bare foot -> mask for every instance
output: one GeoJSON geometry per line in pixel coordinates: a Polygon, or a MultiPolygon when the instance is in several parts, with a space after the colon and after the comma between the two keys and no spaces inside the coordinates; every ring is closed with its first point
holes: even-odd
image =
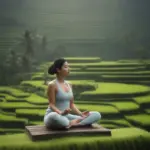
{"type": "Polygon", "coordinates": [[[73,126],[77,126],[79,122],[80,122],[84,119],[73,119],[75,120],[71,120],[69,126],[66,128],[69,128],[73,126]]]}

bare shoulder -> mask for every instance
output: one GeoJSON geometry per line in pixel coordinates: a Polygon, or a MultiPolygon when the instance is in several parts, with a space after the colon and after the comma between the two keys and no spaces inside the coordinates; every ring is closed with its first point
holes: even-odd
{"type": "Polygon", "coordinates": [[[55,88],[55,80],[51,80],[53,81],[48,82],[48,89],[55,88]]]}

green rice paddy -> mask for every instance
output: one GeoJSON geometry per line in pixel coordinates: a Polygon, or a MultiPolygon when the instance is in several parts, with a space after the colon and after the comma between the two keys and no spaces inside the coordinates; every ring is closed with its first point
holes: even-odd
{"type": "MultiPolygon", "coordinates": [[[[143,82],[150,76],[150,70],[144,70],[144,66],[137,61],[122,61],[124,62],[103,61],[99,58],[68,58],[68,63],[70,60],[70,66],[72,69],[70,75],[71,77],[67,79],[72,85],[74,94],[74,102],[81,111],[87,110],[100,112],[102,117],[98,123],[104,127],[112,129],[112,137],[93,137],[91,138],[87,136],[81,138],[77,137],[72,137],[68,138],[66,137],[59,139],[54,139],[53,142],[39,142],[37,145],[31,142],[31,141],[24,132],[24,127],[27,125],[43,125],[43,118],[48,105],[48,101],[46,93],[47,86],[44,82],[44,70],[48,67],[51,62],[44,63],[37,67],[37,72],[34,72],[31,80],[22,81],[18,87],[8,87],[0,86],[0,149],[4,147],[7,149],[11,149],[10,145],[11,145],[20,149],[28,148],[45,149],[51,148],[56,149],[60,149],[63,147],[64,149],[77,143],[76,148],[85,148],[84,141],[88,147],[95,146],[95,150],[100,143],[105,148],[109,149],[112,145],[115,149],[116,147],[115,141],[121,149],[122,145],[121,143],[127,142],[127,145],[134,144],[138,150],[138,141],[147,145],[150,138],[150,134],[146,131],[150,131],[150,87],[143,82]],[[137,80],[137,83],[126,83],[127,79],[131,80],[137,80]],[[65,140],[69,140],[67,144],[63,144],[65,140]],[[59,142],[59,146],[55,145],[59,142]],[[89,144],[87,143],[92,139],[89,144]],[[140,84],[141,81],[144,84],[140,84]],[[15,142],[12,142],[12,138],[15,142]]],[[[56,77],[48,75],[48,82],[56,77]]]]}

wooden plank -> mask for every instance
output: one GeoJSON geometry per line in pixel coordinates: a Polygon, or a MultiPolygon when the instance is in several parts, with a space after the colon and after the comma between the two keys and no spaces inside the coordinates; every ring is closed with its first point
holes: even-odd
{"type": "Polygon", "coordinates": [[[111,130],[105,128],[97,124],[93,124],[89,126],[87,126],[73,127],[69,129],[54,130],[46,128],[47,127],[43,125],[27,126],[25,128],[26,132],[31,140],[34,141],[42,140],[46,140],[58,137],[68,136],[81,135],[109,135],[110,137],[111,133],[111,130]]]}

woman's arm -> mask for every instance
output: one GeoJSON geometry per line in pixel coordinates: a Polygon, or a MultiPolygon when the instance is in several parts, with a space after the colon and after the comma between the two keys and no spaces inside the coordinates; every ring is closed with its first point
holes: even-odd
{"type": "Polygon", "coordinates": [[[74,99],[72,98],[70,102],[70,107],[75,114],[82,116],[82,112],[78,109],[74,103],[74,99]]]}
{"type": "MultiPolygon", "coordinates": [[[[75,114],[82,116],[82,112],[78,109],[74,103],[74,97],[72,97],[72,99],[70,101],[70,107],[75,114]]],[[[69,81],[69,84],[72,90],[72,85],[69,81]]]]}
{"type": "Polygon", "coordinates": [[[48,87],[47,92],[49,103],[49,105],[51,109],[59,114],[63,114],[62,113],[55,105],[55,85],[52,81],[51,83],[49,83],[48,87]]]}

